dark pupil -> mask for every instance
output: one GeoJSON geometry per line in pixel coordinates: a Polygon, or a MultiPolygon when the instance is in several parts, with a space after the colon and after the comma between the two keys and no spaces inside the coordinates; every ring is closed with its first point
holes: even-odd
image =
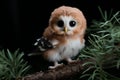
{"type": "Polygon", "coordinates": [[[70,21],[69,24],[72,28],[73,27],[76,25],[76,22],[74,21],[70,21]]]}
{"type": "Polygon", "coordinates": [[[61,20],[60,19],[57,23],[57,24],[59,27],[63,27],[64,26],[64,22],[61,20]]]}

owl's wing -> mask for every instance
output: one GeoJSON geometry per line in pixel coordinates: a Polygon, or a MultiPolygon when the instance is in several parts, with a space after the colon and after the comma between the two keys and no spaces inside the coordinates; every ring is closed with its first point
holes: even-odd
{"type": "Polygon", "coordinates": [[[33,53],[28,54],[28,56],[35,55],[39,55],[45,53],[43,52],[48,50],[56,47],[56,43],[57,44],[59,43],[55,40],[50,41],[52,40],[51,39],[52,37],[54,32],[51,27],[47,27],[44,32],[42,37],[38,38],[34,44],[35,48],[36,46],[35,51],[31,52],[33,53]]]}
{"type": "Polygon", "coordinates": [[[49,40],[45,37],[40,37],[42,38],[38,38],[34,45],[35,46],[37,46],[38,47],[40,51],[46,51],[46,50],[54,48],[54,47],[51,42],[51,41],[49,40]]]}
{"type": "Polygon", "coordinates": [[[53,48],[55,48],[55,47],[51,42],[51,41],[47,39],[47,38],[42,36],[41,38],[38,38],[34,44],[34,45],[36,48],[32,53],[28,54],[28,56],[37,55],[39,55],[43,53],[43,52],[53,48]]]}

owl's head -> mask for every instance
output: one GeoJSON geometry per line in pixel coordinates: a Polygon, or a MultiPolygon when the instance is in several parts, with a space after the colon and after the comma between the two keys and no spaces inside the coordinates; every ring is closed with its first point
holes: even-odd
{"type": "Polygon", "coordinates": [[[51,27],[51,28],[54,32],[55,34],[60,35],[83,35],[85,31],[86,27],[86,20],[82,12],[82,10],[81,12],[78,8],[66,6],[62,6],[57,8],[51,13],[51,16],[49,20],[49,27],[51,27]]]}

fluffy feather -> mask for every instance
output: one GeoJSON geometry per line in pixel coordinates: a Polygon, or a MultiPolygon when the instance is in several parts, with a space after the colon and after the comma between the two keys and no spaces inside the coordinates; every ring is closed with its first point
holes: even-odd
{"type": "Polygon", "coordinates": [[[59,65],[58,62],[62,60],[67,60],[68,62],[72,62],[72,59],[71,58],[76,56],[79,52],[85,45],[84,34],[85,36],[86,24],[86,20],[82,12],[78,8],[66,6],[61,6],[57,8],[51,13],[51,15],[49,20],[49,24],[48,26],[45,30],[43,34],[44,37],[48,39],[53,46],[56,46],[53,48],[48,49],[43,52],[43,57],[49,61],[54,62],[54,66],[50,66],[50,68],[54,68],[58,66],[59,65]]]}

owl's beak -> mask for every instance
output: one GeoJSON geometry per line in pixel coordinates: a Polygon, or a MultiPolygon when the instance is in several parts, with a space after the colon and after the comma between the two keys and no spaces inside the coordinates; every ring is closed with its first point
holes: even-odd
{"type": "Polygon", "coordinates": [[[64,27],[64,32],[67,33],[68,31],[67,27],[64,27]]]}

